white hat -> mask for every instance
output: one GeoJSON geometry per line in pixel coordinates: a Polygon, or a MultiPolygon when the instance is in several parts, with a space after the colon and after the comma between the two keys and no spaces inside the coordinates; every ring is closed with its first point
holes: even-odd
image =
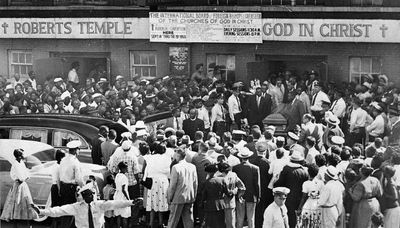
{"type": "Polygon", "coordinates": [[[290,193],[290,189],[285,187],[276,187],[272,189],[274,195],[275,194],[283,194],[288,195],[290,193]]]}
{"type": "Polygon", "coordinates": [[[105,78],[100,78],[99,81],[99,83],[107,82],[107,79],[105,78]]]}
{"type": "Polygon", "coordinates": [[[167,74],[166,76],[163,77],[162,80],[166,80],[170,78],[167,74]]]}
{"type": "Polygon", "coordinates": [[[335,115],[329,115],[329,116],[326,121],[327,121],[328,124],[337,125],[341,122],[340,121],[335,115]]]}
{"type": "Polygon", "coordinates": [[[237,149],[239,150],[239,151],[237,155],[240,158],[248,158],[252,156],[253,154],[252,150],[251,152],[247,147],[241,147],[237,149]]]}
{"type": "Polygon", "coordinates": [[[147,81],[149,80],[143,79],[140,81],[140,83],[145,82],[146,86],[147,85],[151,82],[147,81]]]}
{"type": "Polygon", "coordinates": [[[81,141],[79,140],[73,140],[69,142],[66,144],[67,149],[68,148],[71,149],[79,148],[81,145],[81,141]]]}
{"type": "Polygon", "coordinates": [[[126,151],[130,150],[132,146],[132,142],[130,140],[126,140],[122,143],[121,148],[125,151],[126,151]]]}
{"type": "Polygon", "coordinates": [[[299,139],[299,136],[296,134],[292,132],[288,132],[288,137],[296,141],[300,140],[299,139]]]}
{"type": "Polygon", "coordinates": [[[134,98],[138,97],[139,93],[135,91],[135,92],[132,93],[133,98],[134,98]]]}
{"type": "Polygon", "coordinates": [[[118,75],[117,77],[116,75],[116,80],[124,79],[124,76],[120,75],[118,75]]]}
{"type": "Polygon", "coordinates": [[[167,132],[172,132],[173,136],[174,135],[176,134],[176,130],[175,129],[171,127],[167,127],[165,130],[165,134],[167,132]]]}
{"type": "Polygon", "coordinates": [[[148,132],[144,129],[139,129],[141,130],[137,130],[136,133],[138,137],[146,135],[148,135],[148,132]]]}
{"type": "Polygon", "coordinates": [[[338,145],[343,145],[345,143],[345,139],[343,137],[339,136],[332,136],[331,139],[332,143],[338,145]]]}
{"type": "Polygon", "coordinates": [[[85,185],[79,189],[78,193],[81,194],[86,191],[89,190],[93,192],[93,187],[94,187],[92,182],[89,183],[85,185]]]}
{"type": "Polygon", "coordinates": [[[276,130],[276,127],[272,125],[270,125],[266,127],[265,130],[266,131],[271,131],[273,134],[276,130]]]}
{"type": "Polygon", "coordinates": [[[209,146],[214,147],[215,147],[215,146],[217,143],[217,138],[215,137],[211,137],[207,142],[209,146]]]}
{"type": "Polygon", "coordinates": [[[202,97],[202,100],[205,102],[209,100],[209,95],[206,95],[202,97]]]}
{"type": "Polygon", "coordinates": [[[55,83],[63,81],[63,79],[59,77],[57,78],[55,78],[54,81],[55,83]]]}
{"type": "Polygon", "coordinates": [[[85,92],[83,92],[81,96],[81,100],[82,100],[87,96],[89,95],[85,92]]]}
{"type": "Polygon", "coordinates": [[[234,130],[233,129],[232,134],[243,135],[247,135],[247,133],[241,130],[234,130]]]}
{"type": "Polygon", "coordinates": [[[102,94],[98,93],[94,93],[92,96],[93,99],[97,98],[102,96],[102,94]]]}
{"type": "Polygon", "coordinates": [[[136,122],[135,127],[136,130],[145,129],[147,129],[147,127],[144,122],[145,121],[140,121],[140,120],[136,122]]]}
{"type": "Polygon", "coordinates": [[[132,133],[130,132],[123,132],[121,135],[122,138],[131,138],[132,137],[132,133]]]}
{"type": "Polygon", "coordinates": [[[8,84],[5,88],[5,90],[15,89],[14,88],[12,84],[8,84]]]}
{"type": "MultiPolygon", "coordinates": [[[[300,149],[299,151],[300,147],[302,146],[298,145],[301,146],[297,148],[292,148],[291,150],[293,149],[292,155],[290,156],[290,160],[293,161],[297,162],[305,160],[304,159],[303,154],[304,154],[300,149]]],[[[303,148],[304,150],[304,147],[303,148]]]]}
{"type": "Polygon", "coordinates": [[[326,175],[333,179],[333,180],[337,180],[338,179],[338,175],[339,171],[333,166],[328,166],[326,170],[326,175]]]}
{"type": "Polygon", "coordinates": [[[285,138],[281,136],[278,136],[276,139],[276,141],[285,142],[285,138]]]}
{"type": "Polygon", "coordinates": [[[65,100],[66,97],[71,97],[68,93],[65,93],[61,94],[60,98],[63,100],[65,100]]]}
{"type": "Polygon", "coordinates": [[[384,81],[382,83],[385,85],[387,85],[388,81],[388,77],[385,75],[379,75],[378,78],[380,81],[384,81]]]}
{"type": "Polygon", "coordinates": [[[371,89],[372,85],[372,84],[368,82],[363,82],[365,83],[361,84],[369,89],[371,89]]]}
{"type": "Polygon", "coordinates": [[[376,109],[380,111],[382,110],[382,108],[379,104],[378,102],[371,102],[371,104],[370,105],[376,109]]]}

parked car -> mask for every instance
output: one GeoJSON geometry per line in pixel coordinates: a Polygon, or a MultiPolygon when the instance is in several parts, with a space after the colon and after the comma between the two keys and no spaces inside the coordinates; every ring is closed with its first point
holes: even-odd
{"type": "Polygon", "coordinates": [[[80,115],[56,114],[31,114],[27,115],[8,115],[0,117],[0,138],[5,139],[22,139],[36,141],[49,144],[58,149],[66,149],[66,144],[72,140],[80,140],[82,144],[81,148],[81,152],[78,157],[81,162],[91,163],[91,141],[97,137],[99,127],[105,125],[117,131],[117,142],[121,139],[120,135],[124,132],[130,131],[128,128],[121,124],[107,119],[80,115]]]}
{"type": "MultiPolygon", "coordinates": [[[[51,173],[53,172],[55,163],[55,148],[45,143],[26,140],[8,139],[0,139],[0,146],[1,150],[0,155],[0,212],[4,207],[4,205],[7,195],[13,184],[13,180],[11,178],[9,173],[11,169],[11,162],[15,160],[13,153],[15,149],[24,149],[25,163],[30,173],[30,179],[26,180],[30,189],[33,200],[33,202],[41,208],[49,207],[51,203],[51,196],[50,192],[52,183],[51,173]]],[[[95,176],[99,189],[103,189],[105,177],[110,174],[104,166],[86,163],[81,163],[81,167],[84,180],[88,179],[89,175],[95,176]]],[[[43,221],[48,217],[42,216],[35,221],[43,221]]]]}

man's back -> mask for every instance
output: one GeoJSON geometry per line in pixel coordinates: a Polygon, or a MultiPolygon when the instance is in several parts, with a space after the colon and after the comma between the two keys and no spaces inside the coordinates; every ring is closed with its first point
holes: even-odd
{"type": "Polygon", "coordinates": [[[193,164],[187,163],[184,159],[177,164],[172,167],[170,185],[168,189],[168,194],[167,194],[169,201],[173,204],[179,204],[192,203],[195,201],[197,192],[197,177],[196,168],[193,164]]]}
{"type": "Polygon", "coordinates": [[[240,179],[241,180],[242,180],[246,188],[246,190],[243,197],[247,202],[256,202],[256,201],[260,196],[260,177],[259,168],[256,166],[248,162],[245,162],[233,167],[233,172],[235,172],[240,179]]]}
{"type": "Polygon", "coordinates": [[[198,153],[193,157],[191,162],[196,168],[197,178],[199,186],[201,186],[206,180],[207,173],[204,170],[206,166],[212,163],[212,161],[210,157],[209,157],[205,154],[198,153]]]}
{"type": "Polygon", "coordinates": [[[102,159],[103,165],[107,165],[108,162],[111,156],[114,152],[119,146],[118,144],[113,141],[107,140],[101,143],[101,145],[102,159]]]}

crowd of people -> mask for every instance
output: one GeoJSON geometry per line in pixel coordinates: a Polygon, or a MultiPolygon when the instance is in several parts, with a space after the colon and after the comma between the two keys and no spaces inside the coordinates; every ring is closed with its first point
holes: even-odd
{"type": "MultiPolygon", "coordinates": [[[[388,144],[397,112],[398,91],[384,74],[365,77],[362,84],[323,82],[314,71],[299,77],[289,71],[269,74],[266,81],[253,80],[247,85],[243,82],[225,81],[221,73],[205,76],[200,63],[191,78],[186,80],[166,77],[154,81],[140,80],[129,84],[123,76],[118,76],[112,85],[104,78],[86,80],[85,86],[81,86],[76,78],[79,65],[75,64],[67,79],[55,78],[41,86],[36,84],[34,71],[29,73],[30,79],[20,84],[1,84],[5,89],[2,95],[2,110],[4,114],[31,113],[63,113],[92,115],[112,119],[125,125],[131,130],[121,135],[122,141],[116,143],[116,131],[105,126],[100,128],[98,138],[92,140],[92,163],[105,165],[111,174],[104,189],[98,189],[95,179],[82,180],[76,156],[79,146],[77,141],[68,142],[69,151],[65,157],[59,156],[59,173],[55,178],[55,195],[61,195],[60,202],[53,202],[54,206],[65,205],[40,211],[33,205],[37,212],[55,217],[69,215],[75,216],[75,226],[80,227],[99,227],[104,221],[106,227],[127,227],[140,224],[152,227],[238,227],[260,228],[330,227],[400,227],[399,191],[400,187],[400,152],[388,144]],[[173,116],[151,132],[138,121],[150,114],[170,110],[173,116]],[[265,118],[274,113],[282,115],[287,121],[284,133],[277,132],[274,126],[265,124],[265,118]],[[126,202],[121,209],[110,203],[108,212],[103,200],[121,202],[143,197],[142,207],[126,202]],[[84,186],[79,192],[89,206],[76,202],[77,186],[84,186]],[[93,199],[85,200],[86,190],[90,190],[93,199]]],[[[13,219],[13,213],[4,209],[1,219],[13,219]]],[[[14,175],[14,179],[20,185],[24,180],[14,175]]],[[[70,225],[70,223],[57,221],[57,225],[70,225]]],[[[17,153],[16,159],[19,165],[21,155],[17,153]]]]}

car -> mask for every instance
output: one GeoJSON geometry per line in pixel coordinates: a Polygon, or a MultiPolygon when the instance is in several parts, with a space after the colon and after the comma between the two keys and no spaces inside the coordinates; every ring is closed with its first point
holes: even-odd
{"type": "Polygon", "coordinates": [[[0,138],[7,139],[23,139],[42,142],[51,145],[57,149],[66,149],[66,145],[69,141],[77,139],[81,141],[81,152],[78,158],[81,162],[92,163],[91,152],[92,140],[97,137],[100,126],[104,125],[117,131],[117,143],[121,138],[121,133],[130,131],[127,127],[119,123],[107,119],[80,115],[58,114],[28,114],[26,115],[6,115],[0,117],[0,138]]]}
{"type": "MultiPolygon", "coordinates": [[[[38,205],[41,208],[50,207],[51,201],[51,196],[50,192],[52,184],[52,179],[51,174],[53,171],[56,163],[55,158],[55,153],[56,149],[50,145],[40,142],[26,140],[8,139],[0,139],[0,146],[1,150],[0,155],[0,212],[4,207],[4,205],[7,195],[13,184],[13,180],[11,178],[9,173],[11,169],[11,162],[15,160],[12,152],[16,149],[24,149],[25,163],[29,170],[30,178],[26,181],[30,189],[34,204],[38,205]]],[[[103,188],[106,176],[110,174],[105,166],[98,165],[87,163],[81,163],[84,181],[88,179],[89,175],[93,175],[96,179],[100,191],[103,188]]],[[[43,221],[48,217],[42,216],[35,221],[43,221]]]]}

